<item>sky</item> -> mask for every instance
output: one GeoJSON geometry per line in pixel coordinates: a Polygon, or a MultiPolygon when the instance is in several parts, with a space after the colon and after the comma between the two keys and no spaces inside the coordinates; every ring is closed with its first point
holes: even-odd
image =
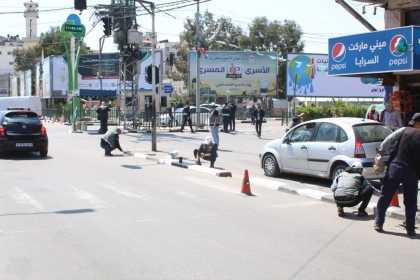
{"type": "MultiPolygon", "coordinates": [[[[300,25],[304,34],[302,38],[305,44],[304,53],[328,54],[328,38],[370,32],[334,0],[263,0],[255,1],[233,0],[212,0],[199,5],[200,12],[209,11],[217,18],[222,17],[230,18],[235,25],[240,26],[246,31],[254,18],[264,16],[270,21],[294,20],[300,25]]],[[[179,34],[184,30],[183,25],[187,18],[194,18],[197,10],[197,4],[173,10],[166,13],[156,13],[156,29],[158,41],[167,39],[171,42],[179,41],[179,34]]],[[[65,21],[68,15],[74,13],[79,14],[79,12],[73,9],[74,0],[38,0],[39,9],[38,30],[38,35],[49,30],[50,26],[61,26],[65,21]]],[[[6,37],[7,35],[25,37],[25,19],[23,15],[25,1],[0,0],[0,35],[6,37]]],[[[102,23],[93,26],[96,19],[94,15],[95,8],[91,7],[83,12],[80,17],[87,30],[86,43],[93,50],[99,50],[99,39],[103,34],[102,23]]],[[[384,30],[384,9],[376,8],[376,15],[373,15],[375,6],[351,0],[346,0],[348,4],[362,15],[362,7],[366,4],[364,17],[378,30],[384,30]]],[[[142,15],[137,17],[137,21],[140,26],[139,30],[144,33],[152,31],[152,21],[150,15],[146,15],[142,12],[137,13],[142,15]]],[[[113,52],[118,50],[112,42],[112,38],[108,38],[105,42],[104,48],[105,52],[113,52]]],[[[108,5],[112,0],[87,0],[87,6],[93,6],[99,4],[108,5]]],[[[156,6],[179,1],[161,0],[154,0],[156,6]]]]}

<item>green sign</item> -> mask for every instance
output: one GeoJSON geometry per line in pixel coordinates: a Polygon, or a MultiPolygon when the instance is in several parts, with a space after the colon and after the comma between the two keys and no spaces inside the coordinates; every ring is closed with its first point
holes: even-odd
{"type": "Polygon", "coordinates": [[[83,32],[83,28],[82,25],[65,24],[64,25],[64,31],[68,32],[77,33],[81,33],[83,32]]]}

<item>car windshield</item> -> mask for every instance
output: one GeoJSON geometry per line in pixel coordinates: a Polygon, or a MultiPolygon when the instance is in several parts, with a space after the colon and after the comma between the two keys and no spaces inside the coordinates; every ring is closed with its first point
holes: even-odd
{"type": "Polygon", "coordinates": [[[363,143],[378,142],[382,142],[386,137],[392,133],[392,130],[388,127],[382,124],[377,124],[373,123],[371,124],[365,124],[361,125],[353,126],[353,129],[357,138],[363,143]]]}
{"type": "Polygon", "coordinates": [[[24,111],[26,112],[10,112],[5,115],[4,122],[9,123],[38,123],[40,122],[38,116],[35,112],[30,112],[24,111]]]}
{"type": "Polygon", "coordinates": [[[174,111],[177,113],[182,113],[184,109],[185,108],[179,108],[174,111]]]}

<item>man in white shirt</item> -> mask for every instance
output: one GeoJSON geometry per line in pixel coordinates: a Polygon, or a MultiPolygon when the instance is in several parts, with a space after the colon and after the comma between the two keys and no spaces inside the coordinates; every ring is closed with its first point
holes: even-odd
{"type": "Polygon", "coordinates": [[[400,112],[394,109],[394,105],[393,102],[387,102],[386,105],[386,110],[382,111],[380,115],[380,122],[384,123],[387,126],[394,130],[404,126],[402,121],[400,112]]]}

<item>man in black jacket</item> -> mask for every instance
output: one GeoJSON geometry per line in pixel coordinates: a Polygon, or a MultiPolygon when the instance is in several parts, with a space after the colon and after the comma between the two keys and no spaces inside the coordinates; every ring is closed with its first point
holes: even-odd
{"type": "Polygon", "coordinates": [[[255,120],[255,124],[257,135],[257,137],[261,138],[261,134],[262,124],[265,114],[264,110],[261,108],[261,104],[259,103],[257,103],[257,108],[254,110],[253,115],[255,120]]]}
{"type": "Polygon", "coordinates": [[[191,132],[191,133],[195,133],[195,132],[192,127],[191,113],[189,101],[186,101],[186,106],[184,107],[183,114],[183,122],[181,127],[180,132],[183,132],[184,127],[187,122],[188,122],[191,132]]]}
{"type": "Polygon", "coordinates": [[[235,122],[237,106],[233,100],[232,100],[230,104],[230,131],[235,131],[235,122]]]}
{"type": "Polygon", "coordinates": [[[385,215],[386,211],[389,206],[393,196],[401,183],[403,187],[406,221],[406,227],[407,235],[415,235],[415,218],[417,207],[418,183],[420,176],[420,112],[413,115],[409,125],[413,127],[401,128],[388,136],[379,147],[377,156],[375,160],[375,172],[381,167],[380,171],[384,171],[384,166],[377,165],[383,165],[382,156],[388,150],[395,148],[390,157],[388,165],[379,197],[375,214],[375,218],[374,229],[379,232],[383,231],[383,226],[385,219],[385,215]]]}
{"type": "Polygon", "coordinates": [[[204,143],[201,144],[199,148],[194,150],[194,153],[195,161],[197,165],[201,165],[201,161],[200,158],[207,160],[209,160],[211,164],[210,167],[214,169],[214,162],[216,161],[217,155],[217,144],[215,144],[212,137],[211,136],[207,136],[204,142],[204,143]]]}
{"type": "Polygon", "coordinates": [[[102,105],[97,109],[98,119],[100,122],[100,126],[99,133],[101,134],[105,134],[108,130],[107,126],[108,116],[108,112],[110,111],[111,105],[111,101],[107,106],[104,101],[103,103],[102,101],[102,105]]]}
{"type": "Polygon", "coordinates": [[[287,132],[295,126],[303,122],[304,122],[305,118],[306,118],[306,114],[304,113],[302,113],[299,115],[294,116],[286,129],[286,133],[287,132]]]}

